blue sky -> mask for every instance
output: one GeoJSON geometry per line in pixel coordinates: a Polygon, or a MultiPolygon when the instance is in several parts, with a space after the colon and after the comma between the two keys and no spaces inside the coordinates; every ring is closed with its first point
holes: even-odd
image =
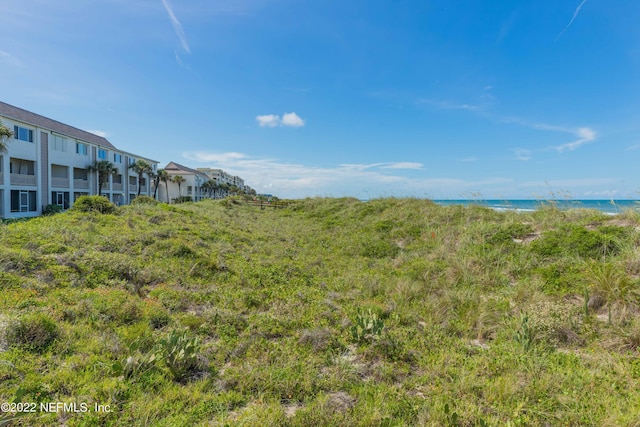
{"type": "Polygon", "coordinates": [[[255,190],[284,197],[329,196],[405,196],[438,198],[545,198],[555,196],[581,198],[638,198],[640,181],[637,167],[640,148],[640,5],[637,0],[480,0],[377,0],[1,0],[0,5],[0,100],[87,130],[104,133],[117,147],[156,159],[163,164],[174,161],[194,167],[219,167],[243,177],[255,190]]]}

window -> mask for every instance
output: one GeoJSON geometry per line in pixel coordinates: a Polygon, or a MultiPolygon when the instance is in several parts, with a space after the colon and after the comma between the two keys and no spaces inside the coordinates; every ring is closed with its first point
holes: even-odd
{"type": "Polygon", "coordinates": [[[10,158],[10,174],[31,175],[35,175],[35,162],[27,160],[15,158],[10,158]]]}
{"type": "Polygon", "coordinates": [[[14,138],[20,140],[28,142],[33,142],[33,131],[22,127],[16,126],[14,126],[14,138]]]}
{"type": "Polygon", "coordinates": [[[106,160],[107,158],[107,154],[106,150],[100,149],[98,149],[98,158],[101,159],[106,160]]]}
{"type": "Polygon", "coordinates": [[[135,164],[136,160],[135,158],[131,158],[130,156],[129,160],[129,164],[130,166],[134,164],[135,164]]]}
{"type": "Polygon", "coordinates": [[[82,143],[76,143],[76,153],[82,155],[87,155],[87,145],[82,143]]]}
{"type": "Polygon", "coordinates": [[[52,149],[56,151],[65,152],[67,151],[67,139],[64,137],[56,135],[52,135],[52,149]]]}
{"type": "Polygon", "coordinates": [[[122,156],[123,155],[114,153],[114,163],[122,163],[122,156]]]}
{"type": "Polygon", "coordinates": [[[32,212],[36,211],[36,191],[11,190],[11,212],[32,212]]]}
{"type": "Polygon", "coordinates": [[[70,193],[68,192],[57,192],[53,191],[52,194],[51,203],[57,205],[62,206],[65,210],[69,208],[70,193]]]}

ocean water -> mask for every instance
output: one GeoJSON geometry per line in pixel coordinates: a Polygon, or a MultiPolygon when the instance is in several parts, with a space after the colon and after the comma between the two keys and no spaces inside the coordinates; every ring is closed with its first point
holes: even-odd
{"type": "Polygon", "coordinates": [[[534,211],[543,206],[552,204],[556,206],[560,209],[595,209],[613,215],[621,213],[628,210],[640,210],[640,200],[433,200],[433,202],[444,206],[459,205],[469,206],[470,205],[477,205],[497,210],[512,210],[524,212],[534,211]]]}

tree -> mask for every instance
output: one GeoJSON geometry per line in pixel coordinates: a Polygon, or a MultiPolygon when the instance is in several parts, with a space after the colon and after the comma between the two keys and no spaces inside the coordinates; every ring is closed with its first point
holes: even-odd
{"type": "Polygon", "coordinates": [[[3,125],[1,121],[0,122],[0,154],[8,152],[7,151],[7,144],[5,141],[13,136],[13,132],[10,129],[3,125]]]}
{"type": "Polygon", "coordinates": [[[103,185],[107,182],[110,175],[114,175],[118,173],[118,169],[114,165],[114,164],[107,160],[96,160],[90,165],[86,168],[90,171],[96,172],[98,176],[98,195],[102,197],[102,191],[103,185]]]}
{"type": "Polygon", "coordinates": [[[168,193],[168,181],[170,177],[166,171],[166,170],[162,169],[158,169],[157,173],[155,175],[155,183],[154,198],[156,198],[156,194],[160,183],[165,183],[167,197],[167,201],[169,200],[168,193]]]}
{"type": "Polygon", "coordinates": [[[230,185],[227,183],[223,183],[219,185],[219,187],[221,190],[225,198],[227,196],[230,188],[230,185]]]}
{"type": "Polygon", "coordinates": [[[151,165],[147,161],[139,159],[130,167],[134,172],[138,174],[138,189],[137,196],[140,196],[142,184],[144,179],[143,176],[146,173],[150,178],[153,173],[153,169],[151,165]]]}
{"type": "Polygon", "coordinates": [[[181,190],[181,185],[184,181],[185,183],[185,178],[180,175],[177,175],[172,178],[172,182],[176,183],[178,185],[179,189],[179,197],[182,197],[181,190]]]}
{"type": "Polygon", "coordinates": [[[212,198],[212,194],[214,194],[218,186],[216,181],[212,179],[210,179],[202,185],[203,189],[208,192],[209,199],[210,198],[212,198]]]}

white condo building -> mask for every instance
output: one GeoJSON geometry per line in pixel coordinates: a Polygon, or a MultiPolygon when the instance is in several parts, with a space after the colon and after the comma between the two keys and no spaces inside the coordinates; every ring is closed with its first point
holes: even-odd
{"type": "MultiPolygon", "coordinates": [[[[15,134],[6,140],[7,152],[0,154],[0,217],[5,218],[27,217],[40,215],[44,207],[49,204],[59,205],[67,210],[80,195],[98,195],[98,173],[88,170],[95,160],[109,160],[118,169],[118,173],[110,176],[108,182],[103,185],[102,194],[118,205],[130,203],[138,193],[138,175],[129,167],[139,159],[146,160],[156,171],[158,162],[153,160],[117,149],[105,138],[0,101],[0,121],[15,134]]],[[[141,195],[153,195],[151,179],[144,174],[140,191],[141,195]]]]}

